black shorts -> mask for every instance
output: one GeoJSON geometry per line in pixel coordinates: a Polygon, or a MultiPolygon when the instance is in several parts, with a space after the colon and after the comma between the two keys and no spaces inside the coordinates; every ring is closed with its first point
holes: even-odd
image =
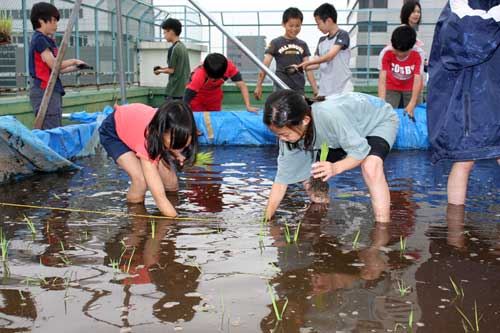
{"type": "MultiPolygon", "coordinates": [[[[390,146],[385,139],[377,136],[366,136],[367,142],[371,148],[368,155],[372,155],[380,157],[384,161],[390,151],[390,146]]],[[[338,148],[334,149],[330,148],[327,157],[327,161],[334,163],[339,161],[345,158],[347,154],[342,148],[338,148]]],[[[321,154],[317,154],[317,160],[318,162],[321,154]]]]}

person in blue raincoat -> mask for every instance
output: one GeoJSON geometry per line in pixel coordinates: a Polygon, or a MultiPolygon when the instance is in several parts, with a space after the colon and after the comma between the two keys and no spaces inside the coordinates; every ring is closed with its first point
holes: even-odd
{"type": "Polygon", "coordinates": [[[496,159],[500,165],[500,0],[450,0],[442,12],[436,26],[429,62],[429,76],[427,108],[427,123],[433,163],[443,160],[450,160],[454,162],[448,180],[448,204],[465,205],[468,177],[476,159],[496,159]]]}

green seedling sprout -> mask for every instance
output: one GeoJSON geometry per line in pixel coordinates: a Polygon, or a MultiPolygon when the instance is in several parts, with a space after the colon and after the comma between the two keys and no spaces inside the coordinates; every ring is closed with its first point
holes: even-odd
{"type": "Polygon", "coordinates": [[[37,234],[36,233],[36,229],[34,225],[34,224],[31,219],[30,219],[25,215],[24,214],[24,219],[26,222],[28,227],[32,234],[33,235],[37,234]]]}
{"type": "Polygon", "coordinates": [[[403,280],[397,280],[397,289],[396,289],[399,293],[400,297],[404,297],[411,289],[411,286],[406,286],[403,280]]]}
{"type": "Polygon", "coordinates": [[[0,228],[0,245],[2,261],[5,262],[6,262],[7,254],[10,241],[11,240],[7,240],[4,233],[2,228],[0,228]]]}
{"type": "Polygon", "coordinates": [[[289,244],[291,243],[291,240],[290,231],[287,223],[285,221],[285,228],[284,230],[286,242],[289,244]]]}
{"type": "Polygon", "coordinates": [[[325,162],[327,159],[328,154],[329,150],[329,147],[327,143],[322,143],[320,149],[320,162],[325,162]]]}
{"type": "Polygon", "coordinates": [[[274,311],[276,317],[278,321],[281,321],[283,317],[283,315],[286,309],[288,303],[288,299],[286,298],[285,304],[284,304],[282,309],[281,312],[278,310],[278,306],[276,301],[276,297],[270,285],[268,283],[268,291],[270,295],[274,311]]]}
{"type": "Polygon", "coordinates": [[[413,309],[411,309],[408,319],[408,327],[406,327],[402,324],[400,323],[396,323],[394,328],[394,332],[397,332],[398,328],[401,328],[407,332],[412,332],[413,322],[413,309]]]}
{"type": "Polygon", "coordinates": [[[151,236],[153,240],[155,237],[155,227],[156,223],[153,218],[152,220],[151,218],[150,222],[151,226],[151,236]]]}
{"type": "Polygon", "coordinates": [[[457,283],[456,284],[450,275],[449,277],[450,281],[457,297],[459,296],[463,297],[461,298],[463,299],[465,295],[464,292],[462,285],[459,290],[457,283]]]}
{"type": "Polygon", "coordinates": [[[469,331],[466,325],[464,324],[467,324],[473,332],[479,332],[479,321],[481,320],[482,316],[483,315],[480,316],[478,315],[477,304],[475,300],[474,305],[474,316],[475,326],[473,325],[471,321],[465,314],[458,306],[455,306],[456,310],[458,311],[462,318],[462,322],[464,329],[465,333],[469,331]]]}
{"type": "Polygon", "coordinates": [[[61,249],[62,254],[61,259],[62,260],[64,264],[68,266],[72,264],[71,260],[68,258],[65,252],[64,246],[62,241],[60,241],[61,249]]]}
{"type": "Polygon", "coordinates": [[[118,273],[122,272],[121,271],[119,267],[120,261],[117,259],[111,259],[110,262],[112,269],[114,274],[118,273]]]}
{"type": "Polygon", "coordinates": [[[405,252],[406,250],[406,240],[407,242],[406,238],[403,238],[403,236],[400,236],[400,254],[402,257],[405,252]]]}
{"type": "Polygon", "coordinates": [[[132,253],[129,259],[129,261],[127,267],[126,273],[128,274],[129,272],[132,260],[135,253],[136,247],[135,249],[135,245],[132,249],[132,253]]]}
{"type": "Polygon", "coordinates": [[[198,152],[196,156],[196,161],[194,164],[194,166],[205,168],[210,164],[214,163],[213,162],[213,153],[211,152],[198,152]]]}
{"type": "Polygon", "coordinates": [[[300,229],[301,223],[300,221],[299,224],[298,224],[296,229],[294,233],[294,243],[297,243],[300,229]]]}
{"type": "Polygon", "coordinates": [[[357,232],[353,241],[353,249],[356,250],[358,246],[358,242],[360,234],[360,230],[361,232],[360,228],[357,232]]]}

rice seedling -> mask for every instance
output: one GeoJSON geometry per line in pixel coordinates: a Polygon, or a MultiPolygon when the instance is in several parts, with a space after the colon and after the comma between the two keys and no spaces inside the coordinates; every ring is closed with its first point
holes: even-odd
{"type": "Polygon", "coordinates": [[[135,245],[132,249],[132,252],[128,262],[126,273],[128,274],[129,272],[132,260],[135,253],[136,247],[135,249],[135,245]]]}
{"type": "Polygon", "coordinates": [[[406,244],[407,240],[405,237],[404,239],[402,235],[400,237],[400,256],[403,256],[406,251],[406,244]]]}
{"type": "Polygon", "coordinates": [[[285,230],[284,228],[285,238],[286,241],[289,245],[291,242],[291,240],[290,231],[287,223],[285,221],[285,230]]]}
{"type": "Polygon", "coordinates": [[[60,200],[61,200],[61,197],[54,193],[53,195],[55,199],[60,200]]]}
{"type": "Polygon", "coordinates": [[[297,227],[294,232],[293,239],[291,235],[290,229],[287,223],[285,221],[285,227],[284,231],[285,235],[285,239],[288,244],[292,243],[292,239],[294,243],[297,243],[299,235],[301,222],[297,226],[297,227]]]}
{"type": "Polygon", "coordinates": [[[404,281],[402,280],[397,280],[397,286],[396,290],[397,290],[400,296],[400,297],[404,297],[406,294],[410,292],[411,288],[411,286],[406,286],[404,281]]]}
{"type": "Polygon", "coordinates": [[[275,295],[272,288],[271,287],[269,283],[268,286],[268,291],[271,298],[272,303],[274,312],[276,317],[278,321],[281,321],[283,319],[283,315],[286,309],[288,303],[288,299],[286,298],[285,304],[283,306],[281,310],[282,311],[279,311],[275,295]]]}
{"type": "Polygon", "coordinates": [[[196,161],[194,165],[195,166],[199,167],[206,168],[208,165],[213,163],[213,153],[211,152],[198,152],[196,156],[196,161]]]}
{"type": "Polygon", "coordinates": [[[457,306],[455,306],[456,310],[458,311],[462,318],[462,324],[465,332],[469,332],[469,328],[474,332],[479,332],[479,321],[481,320],[482,316],[483,315],[479,316],[478,313],[477,304],[475,300],[474,305],[474,325],[472,322],[462,310],[457,306]]]}
{"type": "Polygon", "coordinates": [[[34,225],[34,224],[31,219],[29,219],[25,214],[24,217],[24,221],[26,221],[26,223],[32,235],[35,235],[36,233],[36,229],[34,225]]]}
{"type": "Polygon", "coordinates": [[[5,262],[6,262],[8,249],[10,241],[11,240],[7,240],[2,228],[0,228],[0,246],[2,261],[5,262]]]}
{"type": "Polygon", "coordinates": [[[299,224],[298,223],[296,230],[295,228],[294,236],[293,241],[294,239],[294,243],[297,243],[300,229],[301,223],[300,221],[299,224]]]}
{"type": "Polygon", "coordinates": [[[462,286],[460,289],[459,289],[457,284],[454,281],[450,275],[449,277],[450,281],[457,297],[461,296],[463,299],[464,295],[465,297],[462,286]]]}
{"type": "Polygon", "coordinates": [[[25,301],[26,299],[23,294],[23,291],[22,290],[18,290],[21,300],[25,301]]]}
{"type": "Polygon", "coordinates": [[[407,326],[404,325],[400,323],[396,323],[396,324],[393,331],[396,332],[397,332],[399,328],[401,328],[407,332],[412,332],[413,330],[413,310],[412,308],[409,314],[407,326]]]}
{"type": "Polygon", "coordinates": [[[358,242],[360,234],[360,230],[361,232],[360,228],[357,232],[353,241],[353,249],[356,250],[358,246],[358,242]]]}
{"type": "Polygon", "coordinates": [[[110,264],[112,268],[114,274],[119,273],[121,272],[120,267],[119,269],[120,261],[117,259],[111,259],[110,262],[110,264]]]}
{"type": "Polygon", "coordinates": [[[152,219],[150,220],[151,228],[151,236],[153,240],[155,237],[155,228],[156,222],[152,219]]]}
{"type": "Polygon", "coordinates": [[[68,266],[72,264],[71,260],[68,258],[65,252],[64,245],[62,241],[60,241],[61,249],[61,254],[62,252],[61,259],[64,264],[68,266]]]}
{"type": "Polygon", "coordinates": [[[320,162],[325,162],[327,159],[328,153],[329,151],[329,147],[327,143],[322,143],[320,147],[320,162]]]}

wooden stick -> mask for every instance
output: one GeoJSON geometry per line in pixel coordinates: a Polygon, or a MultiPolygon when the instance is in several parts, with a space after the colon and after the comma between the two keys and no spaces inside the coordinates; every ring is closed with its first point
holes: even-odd
{"type": "Polygon", "coordinates": [[[70,17],[60,46],[58,52],[54,65],[52,69],[48,84],[45,90],[39,110],[35,120],[34,127],[36,129],[41,129],[46,115],[49,102],[59,75],[60,69],[70,36],[73,29],[76,18],[79,13],[80,6],[83,0],[75,0],[74,6],[70,17]]]}

